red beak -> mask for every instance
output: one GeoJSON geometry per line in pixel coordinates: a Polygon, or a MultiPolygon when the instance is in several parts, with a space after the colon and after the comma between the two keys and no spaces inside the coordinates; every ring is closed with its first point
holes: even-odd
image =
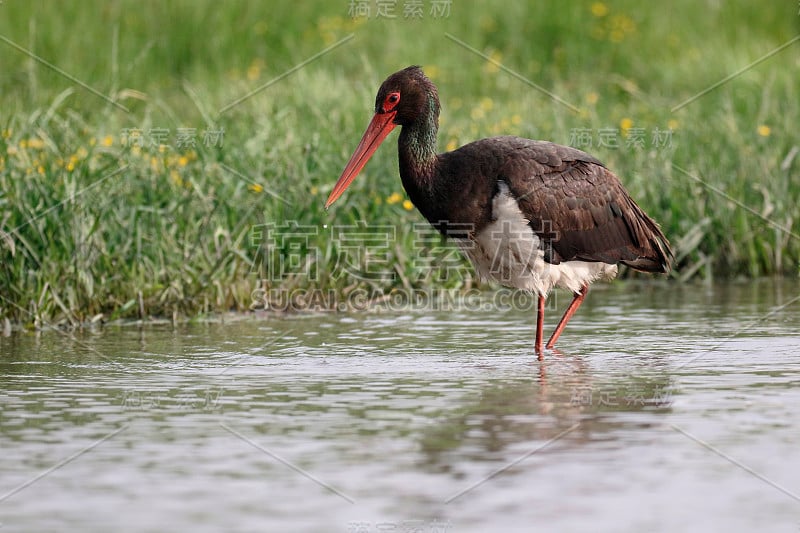
{"type": "Polygon", "coordinates": [[[381,143],[396,125],[392,123],[397,111],[383,113],[376,113],[369,124],[361,140],[334,187],[325,204],[326,209],[337,200],[360,172],[381,143]]]}

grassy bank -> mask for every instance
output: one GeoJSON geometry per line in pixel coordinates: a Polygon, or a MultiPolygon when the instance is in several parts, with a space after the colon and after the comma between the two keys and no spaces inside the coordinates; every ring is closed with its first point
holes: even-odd
{"type": "Polygon", "coordinates": [[[439,149],[449,149],[478,138],[503,133],[570,143],[593,153],[615,170],[641,205],[660,222],[678,252],[675,279],[798,274],[800,235],[800,104],[797,99],[798,41],[702,95],[697,95],[799,35],[797,2],[678,2],[662,5],[633,2],[530,2],[501,7],[491,2],[421,2],[421,16],[404,17],[407,2],[396,2],[393,19],[371,2],[369,17],[350,17],[351,2],[335,3],[155,2],[59,3],[56,14],[52,4],[5,2],[0,10],[0,317],[24,323],[195,314],[252,307],[267,294],[308,294],[311,289],[345,297],[357,290],[375,297],[395,290],[462,289],[476,284],[457,253],[430,233],[405,198],[398,178],[393,143],[387,143],[340,202],[328,213],[321,206],[368,121],[376,88],[386,75],[409,64],[420,63],[439,86],[443,104],[439,149]],[[571,104],[563,105],[498,66],[505,66],[571,104]],[[290,70],[330,46],[331,50],[296,70],[290,70]]]}

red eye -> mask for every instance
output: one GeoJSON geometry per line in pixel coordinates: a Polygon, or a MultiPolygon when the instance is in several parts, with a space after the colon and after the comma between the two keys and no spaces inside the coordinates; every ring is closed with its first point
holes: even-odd
{"type": "Polygon", "coordinates": [[[388,94],[385,98],[383,106],[384,111],[390,111],[399,103],[400,99],[400,92],[393,92],[388,94]]]}

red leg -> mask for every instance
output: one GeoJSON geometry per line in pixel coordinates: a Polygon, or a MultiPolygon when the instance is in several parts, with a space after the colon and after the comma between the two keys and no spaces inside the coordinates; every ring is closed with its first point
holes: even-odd
{"type": "Polygon", "coordinates": [[[575,293],[574,297],[547,343],[545,348],[552,348],[564,329],[567,323],[572,317],[585,298],[588,291],[588,284],[585,284],[579,293],[575,293]]]}
{"type": "Polygon", "coordinates": [[[543,325],[544,319],[545,297],[539,294],[538,298],[537,321],[537,325],[535,341],[535,350],[537,354],[541,357],[542,353],[543,337],[543,325]]]}

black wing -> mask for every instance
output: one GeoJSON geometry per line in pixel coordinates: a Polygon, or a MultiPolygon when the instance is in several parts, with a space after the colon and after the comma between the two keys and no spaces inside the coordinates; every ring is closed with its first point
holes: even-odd
{"type": "Polygon", "coordinates": [[[514,138],[513,147],[497,178],[506,181],[535,233],[543,240],[546,260],[554,264],[562,261],[577,260],[625,264],[635,269],[650,272],[668,272],[673,256],[668,241],[657,224],[632,199],[616,176],[596,159],[579,150],[547,142],[514,138]]]}

